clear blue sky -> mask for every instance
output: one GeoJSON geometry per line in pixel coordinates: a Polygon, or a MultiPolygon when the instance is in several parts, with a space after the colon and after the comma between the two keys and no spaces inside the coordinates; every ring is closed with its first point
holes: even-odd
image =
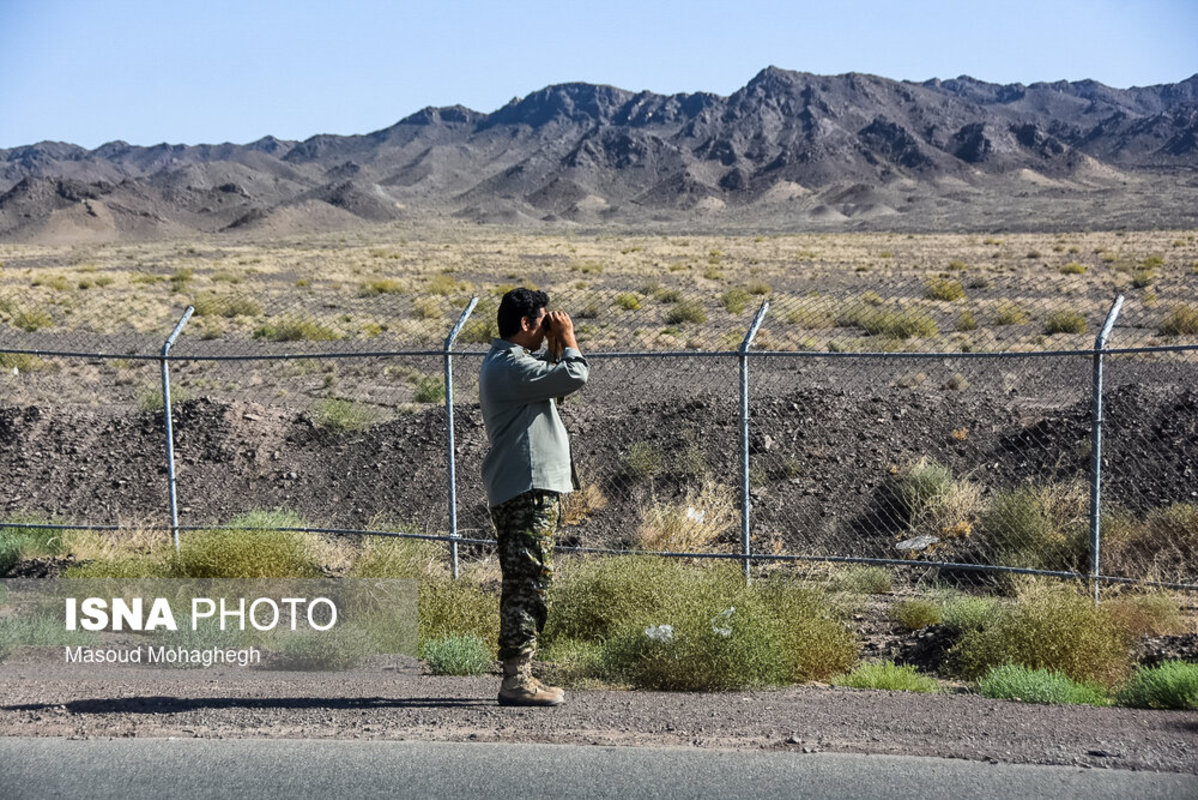
{"type": "Polygon", "coordinates": [[[320,133],[366,133],[389,125],[424,106],[462,104],[486,113],[549,84],[576,80],[667,93],[703,90],[729,95],[766,65],[824,74],[854,71],[912,80],[963,75],[1000,83],[1092,78],[1116,87],[1176,82],[1198,72],[1198,0],[1010,0],[1000,3],[858,0],[810,3],[782,0],[663,2],[616,0],[577,6],[539,0],[319,0],[0,0],[0,148],[51,139],[92,147],[119,138],[136,144],[248,142],[267,134],[296,140],[320,133]]]}

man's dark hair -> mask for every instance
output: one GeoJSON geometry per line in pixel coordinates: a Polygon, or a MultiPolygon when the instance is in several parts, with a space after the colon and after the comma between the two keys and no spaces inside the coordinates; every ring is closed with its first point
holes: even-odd
{"type": "Polygon", "coordinates": [[[500,338],[507,338],[521,331],[521,320],[525,317],[534,317],[538,309],[547,306],[549,302],[549,296],[544,292],[521,287],[510,290],[502,297],[497,314],[497,321],[500,338]]]}

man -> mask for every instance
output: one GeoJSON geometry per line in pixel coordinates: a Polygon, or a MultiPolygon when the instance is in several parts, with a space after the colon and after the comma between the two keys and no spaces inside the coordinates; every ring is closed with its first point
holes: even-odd
{"type": "Polygon", "coordinates": [[[480,370],[479,398],[490,447],[481,470],[496,531],[502,577],[500,649],[504,677],[498,697],[500,705],[540,706],[561,704],[565,696],[560,688],[546,686],[532,676],[531,666],[537,638],[547,618],[547,592],[551,578],[554,538],[561,514],[561,496],[575,488],[568,437],[554,401],[583,387],[590,370],[578,347],[571,319],[565,312],[545,312],[549,299],[545,292],[516,288],[503,295],[497,317],[500,338],[494,340],[480,370]],[[535,355],[547,343],[548,356],[535,355]]]}

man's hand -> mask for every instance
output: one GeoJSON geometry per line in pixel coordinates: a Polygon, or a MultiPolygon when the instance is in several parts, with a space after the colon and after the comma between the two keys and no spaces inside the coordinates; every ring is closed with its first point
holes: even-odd
{"type": "Polygon", "coordinates": [[[575,336],[572,320],[566,312],[560,311],[553,311],[546,315],[544,324],[548,325],[547,341],[549,353],[555,360],[560,359],[563,350],[567,347],[579,349],[575,336]]]}

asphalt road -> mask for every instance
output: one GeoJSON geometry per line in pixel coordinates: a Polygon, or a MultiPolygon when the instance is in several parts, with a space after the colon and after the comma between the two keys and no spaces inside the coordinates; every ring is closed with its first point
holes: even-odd
{"type": "Polygon", "coordinates": [[[299,740],[124,739],[76,739],[0,737],[0,797],[10,800],[69,798],[137,800],[141,798],[289,798],[452,798],[509,797],[532,798],[700,798],[880,798],[902,800],[1021,798],[1149,799],[1198,797],[1198,775],[1005,764],[921,757],[821,753],[745,752],[523,744],[299,740]]]}

